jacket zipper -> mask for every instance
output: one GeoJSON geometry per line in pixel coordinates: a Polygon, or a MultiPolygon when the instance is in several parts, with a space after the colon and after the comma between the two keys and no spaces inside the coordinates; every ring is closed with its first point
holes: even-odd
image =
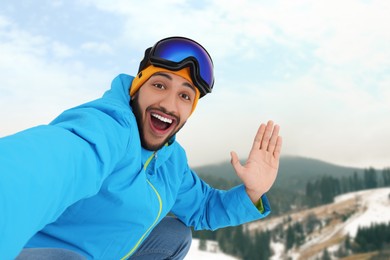
{"type": "MultiPolygon", "coordinates": [[[[158,214],[153,223],[152,224],[141,237],[136,244],[131,250],[131,251],[121,258],[121,260],[124,260],[130,257],[135,251],[139,246],[145,237],[151,229],[155,226],[159,219],[161,215],[162,211],[162,200],[160,195],[157,190],[152,183],[148,180],[147,181],[147,182],[151,187],[155,193],[158,199],[159,203],[159,209],[158,214]]],[[[146,173],[146,170],[153,158],[157,159],[157,154],[155,151],[147,160],[143,168],[146,173]]]]}

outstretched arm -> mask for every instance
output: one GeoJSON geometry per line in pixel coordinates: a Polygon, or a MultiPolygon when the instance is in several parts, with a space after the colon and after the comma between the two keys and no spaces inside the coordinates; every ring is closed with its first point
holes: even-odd
{"type": "Polygon", "coordinates": [[[239,161],[238,156],[235,152],[231,152],[231,162],[234,169],[239,178],[243,181],[248,195],[253,203],[257,203],[261,196],[271,188],[276,178],[279,166],[279,162],[282,143],[282,139],[279,135],[279,131],[280,127],[278,125],[274,125],[273,121],[268,121],[267,125],[261,123],[256,135],[248,158],[245,164],[243,166],[239,161]]]}

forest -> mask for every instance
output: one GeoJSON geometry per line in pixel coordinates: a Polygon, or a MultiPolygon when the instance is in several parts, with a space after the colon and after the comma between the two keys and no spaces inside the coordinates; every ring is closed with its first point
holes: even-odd
{"type": "MultiPolygon", "coordinates": [[[[349,176],[341,176],[340,178],[330,175],[323,175],[306,182],[305,189],[293,191],[284,189],[281,187],[272,188],[268,195],[272,209],[272,213],[270,217],[281,215],[285,215],[289,213],[315,207],[333,202],[335,196],[349,192],[382,187],[390,187],[390,168],[382,170],[381,173],[372,168],[367,168],[361,173],[354,172],[349,176]]],[[[286,251],[294,247],[299,247],[314,230],[322,229],[322,222],[313,215],[309,215],[304,221],[292,223],[290,219],[286,218],[287,229],[279,228],[258,232],[254,234],[246,231],[244,226],[230,227],[224,228],[214,231],[193,231],[193,236],[200,239],[199,249],[205,248],[205,240],[213,240],[217,241],[221,250],[226,253],[244,259],[268,259],[272,256],[271,241],[284,241],[286,251]]],[[[374,225],[367,228],[361,228],[354,239],[347,237],[338,251],[336,257],[344,257],[352,254],[379,250],[383,250],[390,245],[390,223],[388,224],[374,225]],[[380,239],[380,242],[372,237],[380,239]]],[[[239,180],[226,179],[209,175],[200,176],[213,187],[220,189],[228,189],[238,184],[239,180]]],[[[322,259],[331,259],[328,251],[324,250],[322,254],[322,259]]],[[[345,221],[349,216],[344,216],[345,221]]]]}

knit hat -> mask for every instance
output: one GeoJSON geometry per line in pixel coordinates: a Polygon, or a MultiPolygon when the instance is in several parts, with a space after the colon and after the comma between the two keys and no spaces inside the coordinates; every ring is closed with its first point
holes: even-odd
{"type": "MultiPolygon", "coordinates": [[[[187,80],[193,84],[193,82],[190,76],[190,68],[186,67],[180,70],[176,71],[165,69],[160,67],[152,66],[154,65],[150,65],[138,73],[138,75],[133,79],[132,84],[130,90],[130,96],[132,97],[146,81],[154,74],[158,72],[165,72],[172,73],[181,77],[187,80]]],[[[194,88],[196,93],[194,102],[192,107],[191,114],[192,114],[195,109],[196,106],[200,96],[200,91],[196,88],[194,88]]]]}

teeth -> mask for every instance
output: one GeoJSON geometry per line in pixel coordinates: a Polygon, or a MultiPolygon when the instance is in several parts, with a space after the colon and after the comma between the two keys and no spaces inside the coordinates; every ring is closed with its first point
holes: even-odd
{"type": "Polygon", "coordinates": [[[166,123],[167,123],[171,124],[173,120],[168,118],[166,118],[160,115],[156,114],[152,114],[152,116],[166,123]]]}

